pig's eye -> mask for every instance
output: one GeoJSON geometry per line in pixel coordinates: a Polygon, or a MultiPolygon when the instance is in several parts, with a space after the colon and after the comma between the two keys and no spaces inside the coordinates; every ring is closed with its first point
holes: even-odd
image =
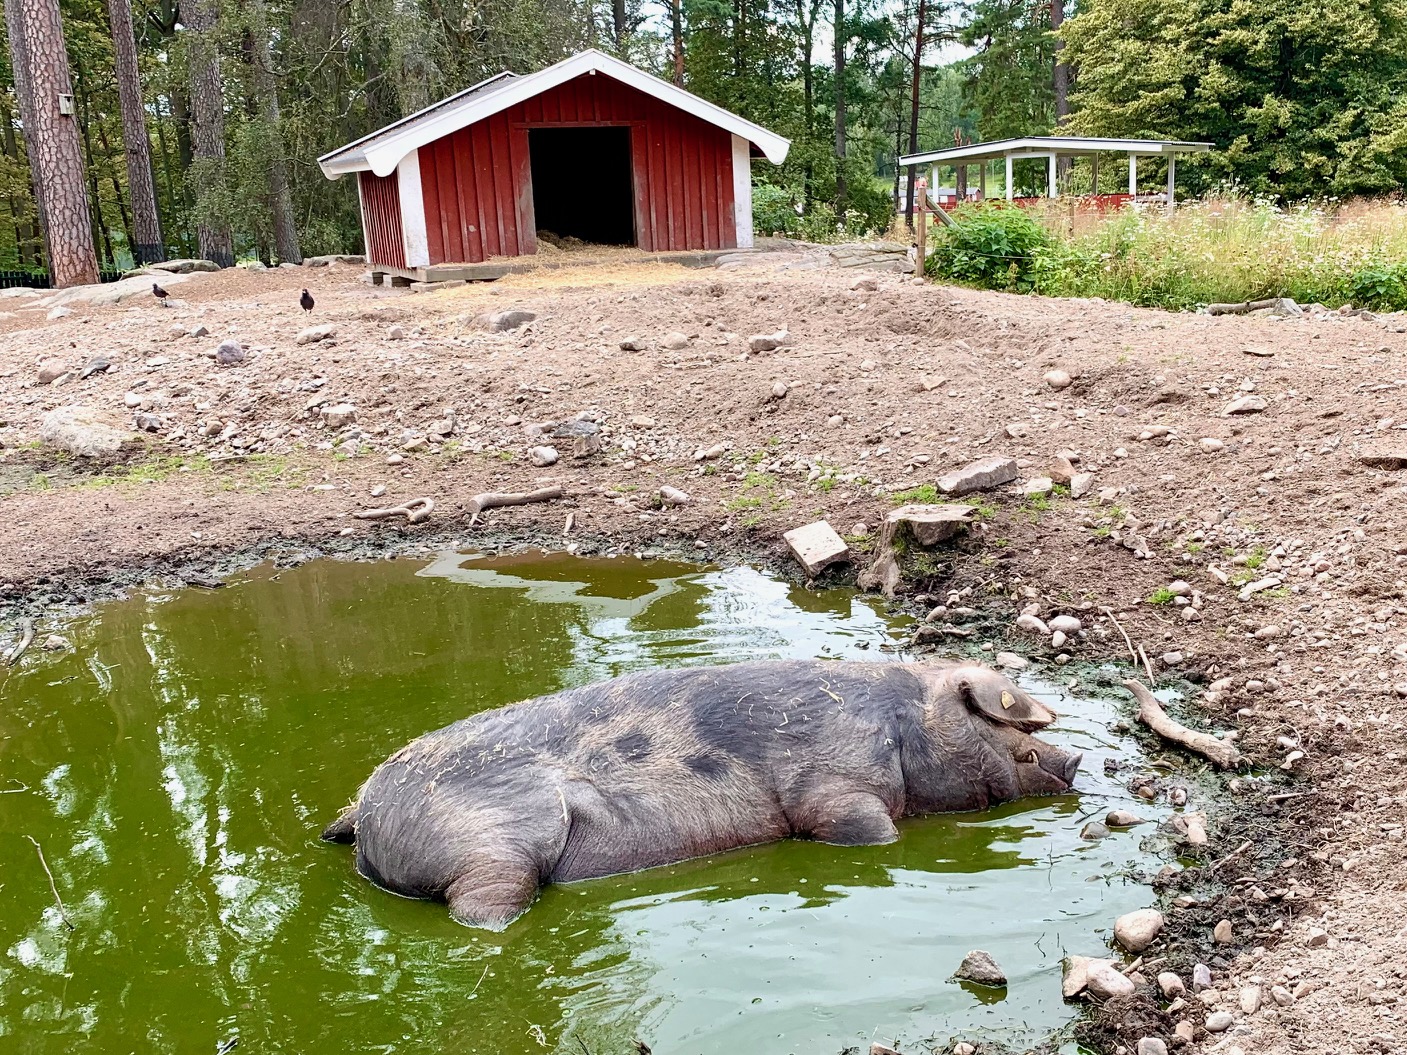
{"type": "Polygon", "coordinates": [[[1038,755],[1035,750],[1031,750],[1028,755],[1024,760],[1025,763],[1030,764],[1038,764],[1038,755]]]}

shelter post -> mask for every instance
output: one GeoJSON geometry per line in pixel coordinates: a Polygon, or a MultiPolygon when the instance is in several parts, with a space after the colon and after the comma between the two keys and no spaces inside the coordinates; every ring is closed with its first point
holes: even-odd
{"type": "Polygon", "coordinates": [[[1129,196],[1136,199],[1137,193],[1137,154],[1129,153],[1129,196]]]}
{"type": "Polygon", "coordinates": [[[1013,188],[1013,158],[1009,153],[1005,155],[1005,196],[1007,201],[1012,201],[1014,197],[1013,188]]]}
{"type": "Polygon", "coordinates": [[[1170,215],[1175,210],[1175,154],[1169,153],[1168,157],[1167,172],[1167,210],[1170,215]]]}

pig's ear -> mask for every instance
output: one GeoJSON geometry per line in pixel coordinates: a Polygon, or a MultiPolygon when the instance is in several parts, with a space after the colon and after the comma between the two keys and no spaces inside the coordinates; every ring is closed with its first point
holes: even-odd
{"type": "Polygon", "coordinates": [[[951,675],[952,684],[957,688],[968,708],[999,724],[1011,726],[1030,733],[1053,723],[1057,716],[1052,710],[1018,687],[1008,679],[987,668],[974,665],[957,668],[951,675]]]}

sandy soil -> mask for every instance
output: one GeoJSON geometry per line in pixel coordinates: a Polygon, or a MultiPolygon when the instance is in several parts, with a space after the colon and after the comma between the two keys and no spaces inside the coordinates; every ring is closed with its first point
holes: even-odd
{"type": "Polygon", "coordinates": [[[1407,466],[1407,337],[1378,322],[1325,313],[1286,320],[1165,314],[1098,302],[1042,300],[915,284],[896,275],[779,266],[707,272],[623,261],[423,294],[368,286],[355,267],[204,276],[179,288],[187,306],[81,307],[58,321],[16,298],[0,337],[0,613],[102,597],[112,584],[156,574],[196,579],[231,554],[315,546],[332,552],[393,540],[553,539],[592,550],[784,554],[780,532],[823,516],[847,536],[872,532],[896,497],[977,456],[1010,454],[1026,478],[1044,475],[1063,451],[1094,479],[1088,496],[1028,500],[1018,482],[982,497],[982,521],[960,545],[910,565],[910,604],[951,608],[936,623],[957,628],[968,605],[1000,616],[1076,614],[1084,629],[1061,648],[1008,624],[996,647],[1018,646],[1040,663],[1127,658],[1124,631],[1161,675],[1194,687],[1184,719],[1234,733],[1261,768],[1220,798],[1191,803],[1209,815],[1213,844],[1169,891],[1166,963],[1208,962],[1215,985],[1147,1028],[1187,1018],[1205,1049],[1259,1053],[1407,1050],[1400,1009],[1407,963],[1404,710],[1407,698],[1407,473],[1362,460],[1394,451],[1407,466]],[[99,469],[37,443],[43,414],[71,402],[158,419],[144,450],[99,469]],[[474,493],[559,484],[562,501],[490,512],[472,528],[462,508],[474,493]],[[600,424],[604,450],[576,460],[570,440],[534,439],[531,427],[584,417],[600,424]],[[427,524],[353,520],[350,513],[426,495],[438,504],[427,524]],[[57,385],[36,382],[46,359],[77,368],[99,355],[111,369],[57,385]],[[486,332],[474,319],[507,308],[536,312],[533,322],[507,333],[486,332]],[[249,348],[244,363],[222,368],[208,355],[227,336],[249,348]],[[789,344],[750,355],[747,337],[787,329],[789,344]],[[1227,417],[1225,407],[1247,393],[1265,401],[1263,411],[1227,417]],[[323,343],[295,344],[304,326],[328,323],[336,333],[323,343]],[[562,452],[557,465],[534,467],[529,449],[550,442],[562,452]],[[1209,1035],[1203,1027],[1210,1010],[1232,1011],[1230,1032],[1209,1035]],[[356,423],[331,429],[321,411],[353,404],[356,423]],[[663,485],[689,493],[687,505],[659,507],[663,485]],[[1213,947],[1211,926],[1226,917],[1233,943],[1213,947]],[[311,319],[296,304],[304,285],[318,298],[311,319]],[[1074,379],[1057,391],[1042,378],[1054,368],[1074,379]],[[1164,588],[1181,579],[1193,594],[1176,600],[1164,588]]]}

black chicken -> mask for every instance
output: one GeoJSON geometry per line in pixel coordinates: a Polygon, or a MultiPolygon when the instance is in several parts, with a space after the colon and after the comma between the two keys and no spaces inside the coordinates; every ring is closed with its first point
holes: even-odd
{"type": "Polygon", "coordinates": [[[299,303],[302,308],[305,312],[311,312],[315,305],[315,301],[307,289],[303,289],[301,295],[299,303]]]}

